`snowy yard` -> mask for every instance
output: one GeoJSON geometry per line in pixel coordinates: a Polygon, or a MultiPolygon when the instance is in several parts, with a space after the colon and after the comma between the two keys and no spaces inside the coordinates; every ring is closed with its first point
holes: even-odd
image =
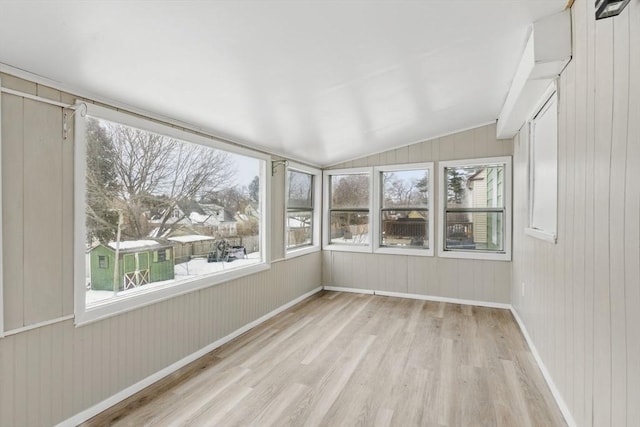
{"type": "MultiPolygon", "coordinates": [[[[124,296],[133,294],[159,287],[164,287],[202,277],[220,272],[234,270],[251,265],[257,264],[261,262],[259,251],[248,255],[243,259],[238,259],[227,262],[213,262],[209,263],[206,258],[196,258],[184,263],[177,264],[174,268],[175,278],[172,280],[168,280],[150,283],[140,287],[118,292],[116,296],[124,296]]],[[[100,302],[112,298],[115,294],[111,291],[106,291],[87,289],[86,302],[87,307],[100,302]]]]}

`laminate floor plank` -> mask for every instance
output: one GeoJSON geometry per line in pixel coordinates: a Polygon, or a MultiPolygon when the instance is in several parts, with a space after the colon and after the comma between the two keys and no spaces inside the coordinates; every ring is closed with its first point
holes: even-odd
{"type": "Polygon", "coordinates": [[[324,291],[287,310],[217,349],[202,358],[88,421],[87,426],[334,426],[416,426],[439,427],[466,426],[500,426],[562,427],[566,425],[511,313],[507,310],[370,295],[324,291]]]}

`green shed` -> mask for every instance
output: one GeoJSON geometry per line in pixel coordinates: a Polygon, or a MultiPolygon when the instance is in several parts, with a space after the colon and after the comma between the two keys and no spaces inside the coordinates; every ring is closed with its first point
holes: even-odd
{"type": "MultiPolygon", "coordinates": [[[[141,240],[137,241],[123,241],[119,243],[118,268],[118,291],[139,287],[154,282],[174,279],[174,252],[172,243],[161,243],[150,240],[141,240]]],[[[115,242],[111,242],[108,246],[101,244],[90,250],[90,256],[91,290],[113,290],[115,258],[115,242]]]]}

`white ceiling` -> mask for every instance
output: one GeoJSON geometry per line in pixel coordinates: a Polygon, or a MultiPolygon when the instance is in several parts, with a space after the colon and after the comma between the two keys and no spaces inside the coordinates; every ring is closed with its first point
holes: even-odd
{"type": "Polygon", "coordinates": [[[276,1],[0,1],[0,62],[40,75],[70,87],[156,114],[186,122],[221,137],[314,164],[324,166],[494,121],[499,114],[533,21],[563,10],[567,0],[319,1],[304,0],[276,1]]]}

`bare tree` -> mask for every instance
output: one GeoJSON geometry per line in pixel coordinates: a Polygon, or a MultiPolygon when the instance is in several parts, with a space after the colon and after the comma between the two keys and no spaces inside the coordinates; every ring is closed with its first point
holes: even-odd
{"type": "Polygon", "coordinates": [[[367,175],[338,175],[331,178],[332,182],[331,195],[333,208],[350,207],[354,207],[359,208],[368,207],[369,199],[369,179],[367,175]]]}
{"type": "MultiPolygon", "coordinates": [[[[117,184],[105,191],[112,207],[123,211],[124,219],[123,236],[130,239],[136,239],[144,237],[159,237],[172,228],[181,218],[173,217],[174,209],[180,200],[190,200],[209,192],[229,186],[233,174],[232,163],[228,153],[135,128],[99,120],[99,126],[103,134],[102,143],[110,146],[113,173],[117,184]],[[156,227],[150,236],[146,213],[152,210],[157,213],[156,227]]],[[[103,181],[95,182],[87,173],[87,193],[95,192],[105,186],[103,181]]]]}

